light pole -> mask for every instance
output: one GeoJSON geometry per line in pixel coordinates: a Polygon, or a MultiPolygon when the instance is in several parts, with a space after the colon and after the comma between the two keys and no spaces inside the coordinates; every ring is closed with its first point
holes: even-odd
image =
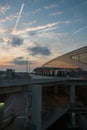
{"type": "Polygon", "coordinates": [[[29,74],[30,72],[30,66],[31,64],[29,60],[29,74]]]}
{"type": "Polygon", "coordinates": [[[26,74],[28,74],[28,60],[29,58],[27,56],[26,61],[26,74]]]}

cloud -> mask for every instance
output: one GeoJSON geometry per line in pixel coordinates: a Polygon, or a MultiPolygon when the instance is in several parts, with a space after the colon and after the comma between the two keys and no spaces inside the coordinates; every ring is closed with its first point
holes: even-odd
{"type": "Polygon", "coordinates": [[[7,19],[0,19],[0,23],[4,23],[6,20],[7,19]]]}
{"type": "MultiPolygon", "coordinates": [[[[18,65],[26,65],[26,61],[25,57],[16,57],[16,59],[15,57],[11,63],[18,65]]],[[[35,64],[36,62],[37,61],[33,61],[27,60],[29,64],[35,64]]]]}
{"type": "Polygon", "coordinates": [[[50,4],[52,5],[45,6],[44,9],[50,9],[54,8],[58,6],[57,4],[50,4]]]}
{"type": "Polygon", "coordinates": [[[23,23],[25,26],[30,26],[37,22],[38,21],[34,20],[29,22],[23,23]]]}
{"type": "MultiPolygon", "coordinates": [[[[66,21],[62,21],[50,23],[44,25],[33,27],[27,27],[22,30],[17,30],[15,31],[15,35],[19,35],[22,34],[27,33],[31,35],[37,34],[40,30],[40,34],[42,30],[43,32],[44,30],[44,32],[52,30],[58,28],[58,26],[56,25],[63,24],[68,24],[72,21],[67,20],[66,21]]],[[[28,24],[32,24],[36,22],[37,21],[33,21],[29,23],[25,23],[26,26],[28,26],[28,24]]]]}
{"type": "Polygon", "coordinates": [[[8,5],[4,5],[6,6],[0,6],[0,14],[5,14],[6,11],[10,9],[10,6],[8,5]]]}
{"type": "Polygon", "coordinates": [[[4,38],[1,38],[0,36],[0,43],[1,43],[5,42],[4,38]]]}
{"type": "Polygon", "coordinates": [[[13,35],[11,39],[8,43],[14,47],[17,47],[23,44],[23,38],[22,38],[18,36],[14,35],[14,37],[13,35]]]}
{"type": "Polygon", "coordinates": [[[37,8],[39,9],[35,9],[34,11],[28,11],[27,13],[25,12],[21,13],[28,17],[30,16],[28,15],[35,15],[41,11],[43,10],[41,8],[37,8]]]}
{"type": "Polygon", "coordinates": [[[37,36],[38,32],[36,31],[30,31],[29,34],[31,36],[37,36]]]}
{"type": "Polygon", "coordinates": [[[25,65],[26,63],[25,59],[23,58],[25,57],[18,57],[14,59],[13,59],[12,63],[14,64],[21,65],[25,65]]]}
{"type": "Polygon", "coordinates": [[[21,56],[19,57],[17,57],[16,60],[21,60],[25,58],[21,56]]]}
{"type": "Polygon", "coordinates": [[[59,11],[51,13],[50,12],[49,16],[54,16],[63,14],[63,12],[59,11]]]}
{"type": "Polygon", "coordinates": [[[0,19],[0,23],[4,23],[4,22],[13,20],[18,17],[18,13],[14,14],[11,14],[11,15],[4,18],[5,19],[0,19]]]}
{"type": "Polygon", "coordinates": [[[42,30],[43,29],[50,28],[56,25],[58,23],[50,23],[45,25],[44,25],[31,28],[26,28],[25,31],[31,31],[42,30]]]}
{"type": "Polygon", "coordinates": [[[19,35],[25,33],[29,32],[27,33],[31,32],[43,30],[47,30],[45,29],[50,30],[52,30],[50,29],[54,27],[58,24],[56,23],[50,23],[45,25],[33,27],[29,28],[31,27],[28,28],[28,27],[22,30],[17,30],[15,31],[15,35],[19,35]]]}
{"type": "Polygon", "coordinates": [[[0,28],[0,33],[4,33],[8,31],[5,29],[0,28]]]}
{"type": "Polygon", "coordinates": [[[53,38],[54,42],[57,38],[58,40],[61,39],[61,40],[65,38],[69,35],[69,34],[65,32],[66,33],[60,32],[61,33],[56,32],[58,33],[54,32],[47,32],[43,35],[46,37],[47,37],[47,38],[52,40],[53,38]]]}
{"type": "Polygon", "coordinates": [[[42,55],[47,56],[51,55],[51,52],[49,48],[45,46],[40,46],[40,45],[36,43],[35,46],[34,46],[30,48],[30,47],[26,49],[29,51],[30,51],[32,56],[38,55],[42,55]]]}
{"type": "Polygon", "coordinates": [[[18,17],[18,13],[14,13],[16,14],[11,14],[11,15],[6,17],[6,20],[12,20],[18,17]]]}
{"type": "Polygon", "coordinates": [[[79,32],[82,31],[87,28],[87,26],[85,26],[79,29],[72,33],[75,34],[79,32]]]}
{"type": "Polygon", "coordinates": [[[40,8],[36,9],[36,10],[31,13],[34,14],[35,14],[41,11],[41,8],[40,8]]]}

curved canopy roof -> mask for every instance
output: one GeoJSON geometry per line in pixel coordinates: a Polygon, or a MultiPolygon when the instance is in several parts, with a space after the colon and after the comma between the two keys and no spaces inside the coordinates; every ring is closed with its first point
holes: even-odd
{"type": "Polygon", "coordinates": [[[55,58],[49,61],[42,65],[42,67],[50,67],[65,68],[82,68],[83,70],[87,70],[87,46],[80,48],[68,53],[61,56],[55,58]]]}

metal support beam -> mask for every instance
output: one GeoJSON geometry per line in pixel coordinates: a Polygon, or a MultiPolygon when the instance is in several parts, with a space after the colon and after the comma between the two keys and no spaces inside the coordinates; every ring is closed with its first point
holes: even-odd
{"type": "Polygon", "coordinates": [[[42,99],[42,86],[40,85],[36,85],[32,86],[32,128],[30,129],[35,130],[41,130],[41,113],[42,99]]]}
{"type": "MultiPolygon", "coordinates": [[[[70,87],[70,103],[71,107],[74,107],[75,105],[75,85],[73,83],[70,87]]],[[[71,114],[71,123],[73,128],[77,127],[76,126],[76,115],[73,111],[71,114]]]]}
{"type": "Polygon", "coordinates": [[[32,96],[31,87],[29,85],[27,88],[27,92],[25,92],[26,102],[26,117],[25,124],[24,124],[26,128],[30,128],[31,124],[31,120],[30,120],[32,112],[31,113],[32,105],[32,96]]]}
{"type": "Polygon", "coordinates": [[[70,105],[75,105],[75,85],[73,83],[70,87],[70,105]]]}

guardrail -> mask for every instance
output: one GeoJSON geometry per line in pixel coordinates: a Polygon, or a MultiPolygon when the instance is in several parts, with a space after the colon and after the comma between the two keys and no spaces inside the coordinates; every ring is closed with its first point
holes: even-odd
{"type": "Polygon", "coordinates": [[[27,79],[29,78],[21,79],[10,79],[0,80],[0,93],[7,91],[6,90],[10,92],[11,90],[11,92],[14,91],[12,92],[16,91],[20,91],[27,88],[26,87],[26,86],[31,85],[47,85],[60,84],[73,85],[71,84],[78,85],[87,85],[87,79],[73,78],[61,77],[63,78],[59,77],[57,78],[47,78],[43,79],[45,78],[41,79],[42,78],[38,79],[27,79]]]}

